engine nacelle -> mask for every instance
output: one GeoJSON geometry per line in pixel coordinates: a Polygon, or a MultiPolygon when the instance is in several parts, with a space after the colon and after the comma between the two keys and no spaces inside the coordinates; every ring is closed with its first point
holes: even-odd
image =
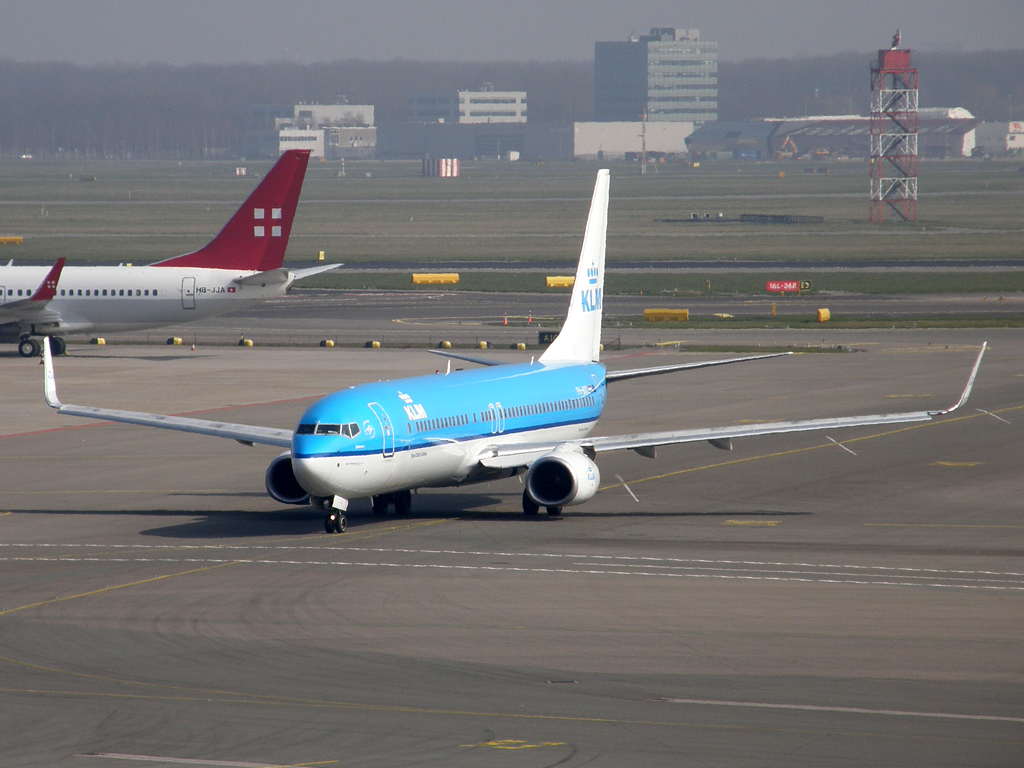
{"type": "Polygon", "coordinates": [[[589,500],[595,495],[600,484],[600,473],[596,464],[586,456],[572,450],[558,449],[536,460],[528,471],[525,482],[527,492],[531,499],[539,505],[546,507],[559,507],[580,504],[589,500]]]}
{"type": "Polygon", "coordinates": [[[272,461],[266,470],[265,479],[266,490],[271,497],[277,501],[285,504],[304,505],[309,502],[309,494],[298,482],[293,471],[290,452],[284,452],[272,461]]]}

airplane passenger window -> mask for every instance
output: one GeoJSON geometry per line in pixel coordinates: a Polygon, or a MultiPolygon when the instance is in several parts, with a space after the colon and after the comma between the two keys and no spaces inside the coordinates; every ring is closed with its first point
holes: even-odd
{"type": "Polygon", "coordinates": [[[157,290],[154,289],[152,292],[153,297],[154,296],[157,296],[157,290]]]}
{"type": "Polygon", "coordinates": [[[120,296],[124,296],[124,291],[122,288],[119,293],[120,296]]]}
{"type": "Polygon", "coordinates": [[[78,296],[82,296],[82,290],[80,289],[78,289],[78,296]]]}
{"type": "Polygon", "coordinates": [[[64,296],[65,294],[65,290],[63,289],[61,289],[61,296],[64,296]]]}
{"type": "MultiPolygon", "coordinates": [[[[87,289],[86,292],[86,296],[90,296],[91,294],[90,290],[87,289]]],[[[20,290],[19,293],[20,295],[20,290]]]]}
{"type": "Polygon", "coordinates": [[[141,296],[141,290],[137,289],[136,288],[135,295],[137,296],[141,296]]]}
{"type": "Polygon", "coordinates": [[[149,291],[148,289],[144,291],[145,296],[149,296],[149,291]]]}
{"type": "Polygon", "coordinates": [[[107,296],[107,290],[105,289],[102,290],[102,295],[105,296],[107,296]]]}

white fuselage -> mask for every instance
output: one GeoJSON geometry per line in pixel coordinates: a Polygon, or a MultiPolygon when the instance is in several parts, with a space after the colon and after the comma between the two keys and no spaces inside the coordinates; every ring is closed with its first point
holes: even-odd
{"type": "MultiPolygon", "coordinates": [[[[56,323],[36,322],[24,331],[46,334],[67,334],[139,330],[183,323],[232,311],[285,293],[292,281],[244,285],[234,281],[259,273],[227,269],[138,266],[68,266],[62,271],[54,298],[46,306],[60,317],[56,323]]],[[[0,306],[30,297],[48,273],[48,267],[0,266],[0,306]]]]}

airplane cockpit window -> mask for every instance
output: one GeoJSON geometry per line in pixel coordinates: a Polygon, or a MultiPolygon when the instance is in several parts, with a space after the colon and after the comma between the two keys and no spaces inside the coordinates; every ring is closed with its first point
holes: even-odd
{"type": "Polygon", "coordinates": [[[341,434],[341,425],[337,424],[324,424],[322,423],[317,425],[315,434],[320,435],[337,435],[341,434]]]}
{"type": "Polygon", "coordinates": [[[296,430],[296,434],[301,435],[309,435],[314,434],[316,426],[315,422],[314,424],[299,424],[296,430]]]}
{"type": "Polygon", "coordinates": [[[341,426],[341,433],[348,437],[356,437],[360,432],[360,426],[356,423],[349,423],[341,426]]]}

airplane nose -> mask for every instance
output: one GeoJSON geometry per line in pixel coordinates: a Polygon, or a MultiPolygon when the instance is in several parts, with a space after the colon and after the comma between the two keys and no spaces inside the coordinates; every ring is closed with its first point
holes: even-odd
{"type": "Polygon", "coordinates": [[[294,475],[301,486],[312,495],[321,496],[328,496],[336,494],[337,490],[332,487],[330,470],[333,465],[328,457],[298,458],[293,456],[291,461],[294,475]]]}

